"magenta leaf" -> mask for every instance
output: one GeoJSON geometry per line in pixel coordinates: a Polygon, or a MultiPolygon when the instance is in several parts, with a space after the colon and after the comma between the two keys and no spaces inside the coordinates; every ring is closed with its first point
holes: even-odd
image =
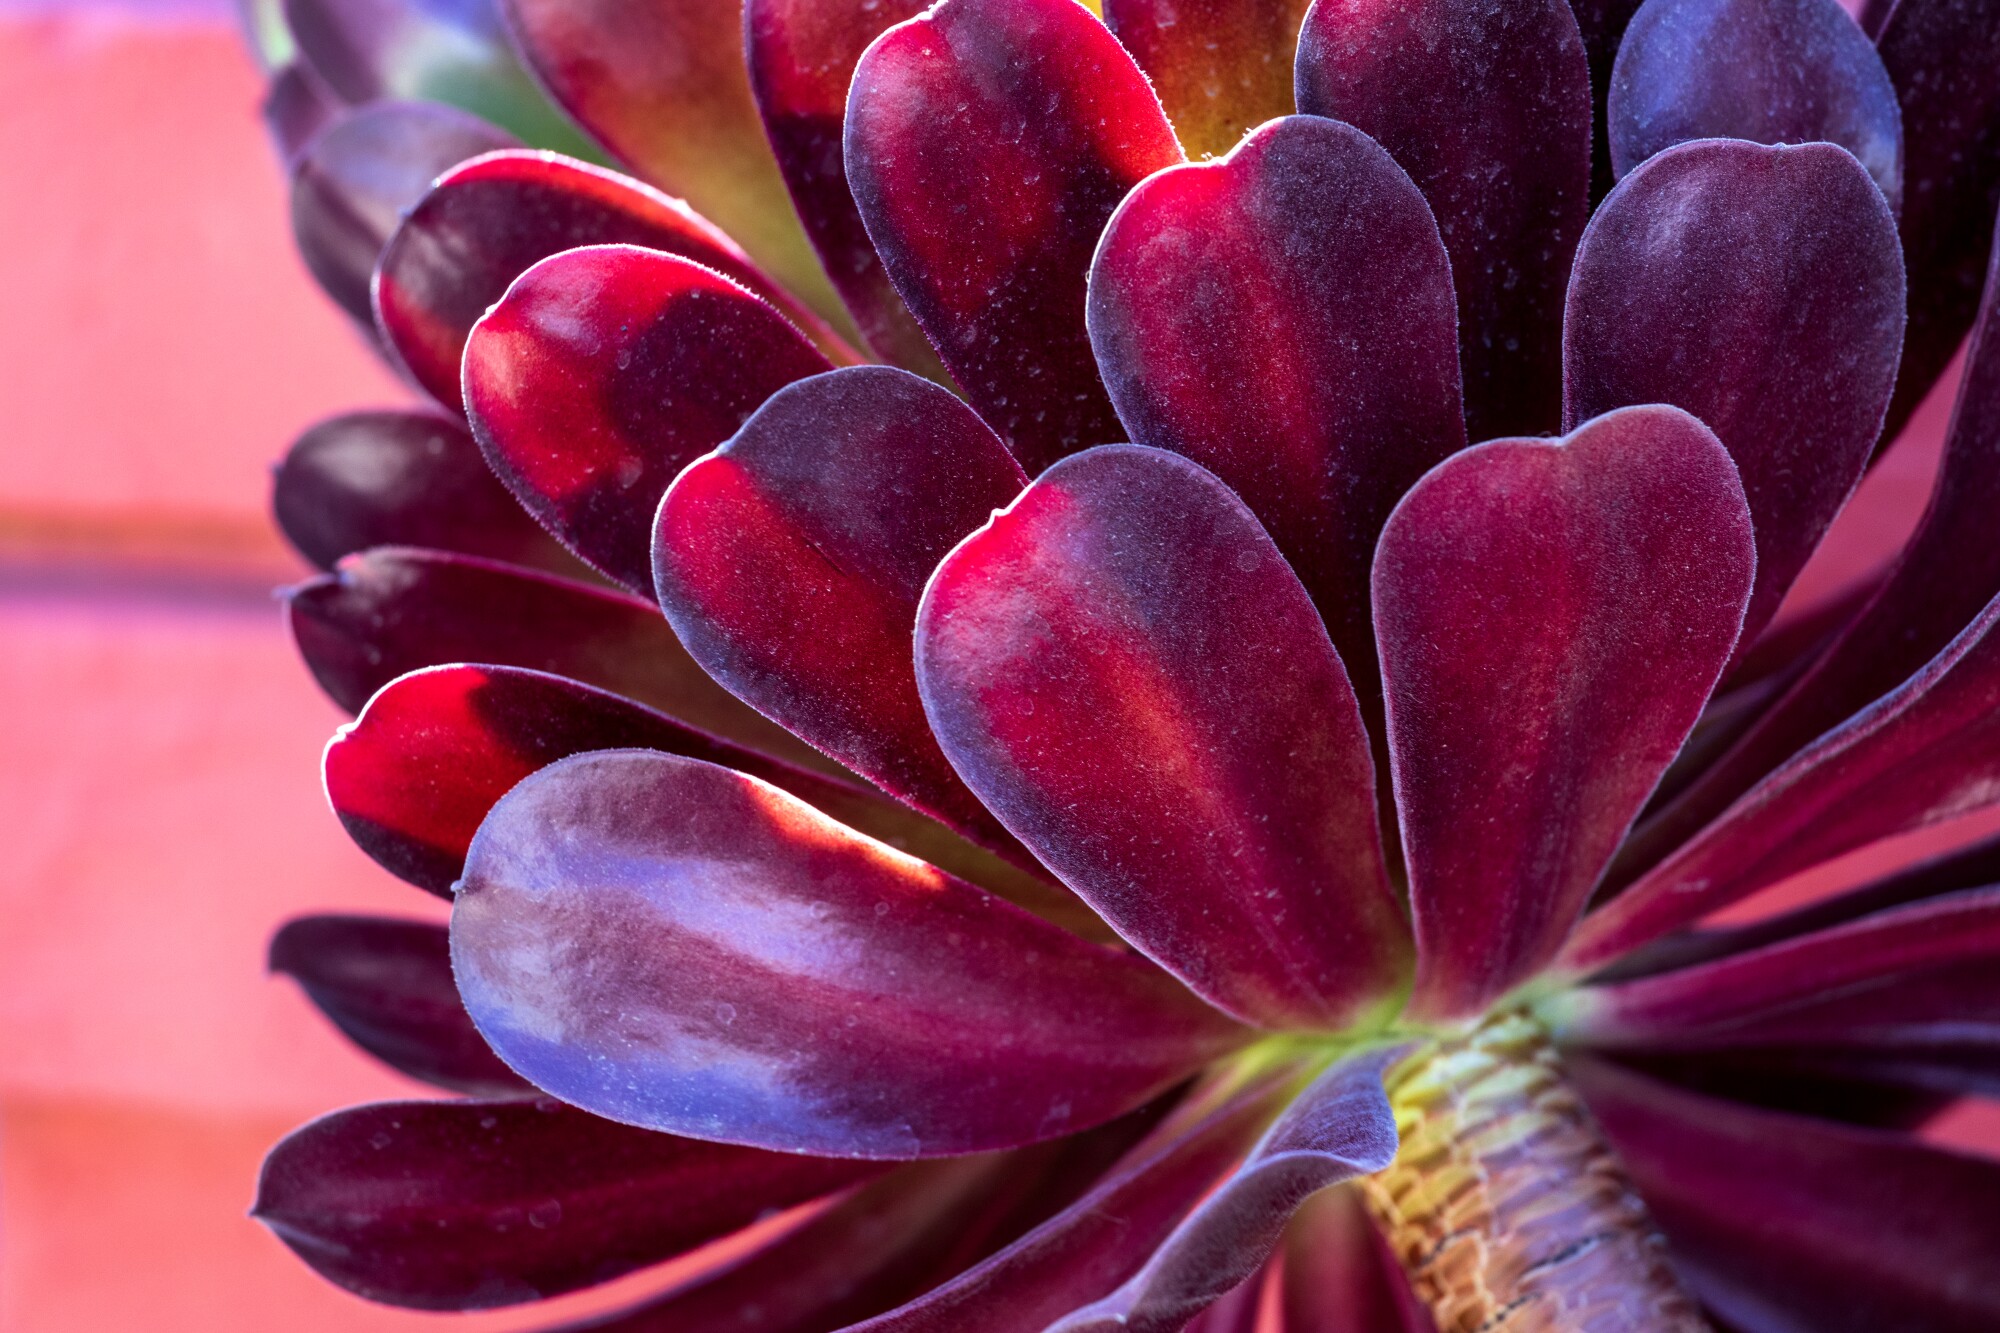
{"type": "Polygon", "coordinates": [[[1584,921],[1565,952],[1564,967],[1579,973],[1594,970],[1642,944],[1796,873],[1872,842],[1988,807],[2000,798],[2000,633],[1999,598],[1944,650],[1901,686],[1823,737],[1760,782],[1697,836],[1584,921]]]}
{"type": "Polygon", "coordinates": [[[1409,974],[1409,935],[1386,879],[1376,814],[1374,768],[1352,686],[1305,592],[1252,514],[1211,474],[1173,453],[1119,444],[1062,461],[939,566],[918,615],[916,671],[933,728],[962,777],[1017,837],[1129,941],[1222,1009],[1262,1026],[1339,1028],[1396,999],[1409,974]]]}
{"type": "Polygon", "coordinates": [[[1703,420],[1727,446],[1740,472],[1757,531],[1756,589],[1742,630],[1745,648],[1765,624],[1857,482],[1878,436],[1895,374],[1904,325],[1901,257],[1888,204],[1852,155],[1832,145],[1762,146],[1729,139],[1687,143],[1652,157],[1622,181],[1593,218],[1577,254],[1569,292],[1564,345],[1565,419],[1570,425],[1622,406],[1670,402],[1703,420]]]}
{"type": "Polygon", "coordinates": [[[1468,432],[1473,440],[1551,432],[1558,424],[1562,299],[1570,264],[1589,209],[1591,98],[1589,65],[1576,20],[1563,0],[1523,0],[1497,5],[1478,0],[1427,0],[1393,5],[1322,0],[1309,12],[1299,39],[1296,82],[1299,111],[1346,121],[1380,141],[1427,197],[1453,264],[1468,432]]]}
{"type": "Polygon", "coordinates": [[[848,100],[844,160],[853,195],[888,276],[968,398],[1032,474],[1074,451],[1119,438],[1119,429],[1092,365],[1083,315],[1084,288],[1092,251],[1115,206],[1144,176],[1183,158],[1146,77],[1096,18],[1072,0],[946,0],[878,38],[860,60],[848,100]]]}
{"type": "Polygon", "coordinates": [[[1736,640],[1755,562],[1749,512],[1727,452],[1700,422],[1670,407],[1641,407],[1596,418],[1560,441],[1508,440],[1474,446],[1438,466],[1405,497],[1385,528],[1374,568],[1375,621],[1386,693],[1389,746],[1418,948],[1417,1011],[1434,1019],[1475,1013],[1536,972],[1561,945],[1616,847],[1693,726],[1736,640]]]}
{"type": "Polygon", "coordinates": [[[486,1101],[376,1103],[334,1112],[294,1132],[274,1149],[264,1164],[253,1214],[326,1278],[372,1300],[424,1309],[463,1310],[518,1304],[597,1284],[739,1230],[771,1212],[810,1200],[880,1172],[875,1164],[770,1152],[680,1138],[612,1123],[545,1098],[486,1101]]]}
{"type": "Polygon", "coordinates": [[[733,434],[769,395],[792,381],[827,370],[831,364],[776,309],[726,277],[677,256],[620,244],[573,250],[542,261],[521,275],[473,329],[465,345],[463,379],[468,420],[494,470],[528,509],[582,557],[636,593],[652,593],[652,527],[660,499],[680,469],[733,434]]]}
{"type": "Polygon", "coordinates": [[[1282,1316],[1285,1333],[1436,1333],[1431,1316],[1412,1291],[1403,1270],[1368,1216],[1357,1188],[1332,1188],[1312,1196],[1301,1206],[1286,1233],[1282,1257],[1282,1316]]]}
{"type": "Polygon", "coordinates": [[[1465,444],[1451,267],[1424,198],[1380,147],[1347,124],[1295,115],[1262,126],[1225,159],[1160,171],[1135,189],[1112,218],[1092,264],[1087,305],[1088,328],[1109,395],[1133,442],[1176,451],[1212,470],[1258,515],[1311,594],[1343,659],[1374,713],[1374,657],[1367,605],[1368,568],[1377,536],[1395,502],[1427,469],[1465,444]]]}
{"type": "Polygon", "coordinates": [[[704,732],[819,771],[839,771],[823,756],[749,709],[708,678],[686,653],[654,606],[624,594],[489,561],[405,548],[383,548],[346,558],[334,572],[290,591],[287,617],[301,654],[326,693],[349,712],[359,712],[376,690],[414,669],[463,662],[516,666],[578,680],[661,709],[675,719],[704,732]]]}
{"type": "Polygon", "coordinates": [[[435,179],[460,162],[485,153],[519,147],[519,140],[467,112],[436,102],[376,102],[345,113],[304,147],[292,165],[290,202],[293,233],[301,258],[325,292],[353,318],[373,330],[370,282],[380,254],[404,212],[423,198],[435,179]]]}
{"type": "Polygon", "coordinates": [[[997,436],[950,392],[908,373],[886,367],[855,367],[801,380],[772,395],[730,440],[680,474],[658,509],[652,577],[668,619],[695,660],[738,697],[889,791],[987,843],[1014,846],[953,770],[925,719],[912,664],[912,634],[924,582],[956,543],[1019,493],[1027,479],[997,436]]]}
{"type": "Polygon", "coordinates": [[[269,970],[293,977],[316,1007],[357,1046],[401,1073],[439,1087],[480,1096],[502,1096],[532,1092],[532,1088],[504,1065],[474,1028],[455,987],[450,969],[447,932],[442,924],[379,917],[321,915],[290,920],[272,937],[268,957],[269,970]]]}
{"type": "Polygon", "coordinates": [[[1676,1268],[1710,1309],[1748,1333],[1878,1333],[1891,1329],[1968,1333],[2000,1326],[2000,1271],[1989,1261],[2000,1241],[2000,1163],[1930,1147],[1906,1134],[1844,1126],[1780,1112],[1755,1110],[1682,1090],[1600,1061],[1577,1057],[1566,1068],[1670,1241],[1676,1268]]]}
{"type": "Polygon", "coordinates": [[[453,965],[475,1023],[510,1064],[541,1087],[590,1111],[653,1128],[795,1152],[907,1159],[1012,1146],[1090,1127],[1135,1107],[1245,1036],[1166,977],[1128,954],[1086,942],[932,867],[847,830],[775,787],[710,764],[649,751],[582,754],[542,770],[500,800],[474,840],[452,914],[453,965]]]}
{"type": "Polygon", "coordinates": [[[766,298],[821,338],[828,335],[723,233],[680,201],[613,172],[549,154],[510,152],[466,163],[443,176],[396,229],[381,257],[375,292],[377,319],[383,335],[416,382],[446,406],[461,404],[461,361],[470,329],[522,273],[542,260],[576,247],[606,244],[635,245],[681,257],[714,270],[766,298]]]}
{"type": "Polygon", "coordinates": [[[1975,315],[1995,225],[1995,198],[2000,195],[2000,28],[1986,0],[1897,0],[1879,31],[1877,48],[1899,95],[1904,136],[1904,204],[1900,227],[1908,272],[1910,329],[1885,437],[1893,438],[1948,364],[1975,315]]]}
{"type": "Polygon", "coordinates": [[[828,275],[870,348],[881,358],[921,374],[941,375],[936,353],[917,326],[883,270],[848,187],[841,139],[849,86],[862,52],[880,33],[924,10],[924,0],[745,0],[743,45],[752,92],[793,205],[828,275]]]}
{"type": "Polygon", "coordinates": [[[1107,0],[1102,9],[1107,25],[1150,78],[1181,143],[1196,158],[1226,154],[1255,126],[1293,112],[1292,68],[1300,31],[1311,0],[1107,0]]]}
{"type": "Polygon", "coordinates": [[[293,445],[274,475],[273,506],[281,530],[301,555],[321,569],[331,569],[342,557],[385,544],[423,547],[517,564],[575,577],[586,575],[585,567],[551,538],[522,508],[493,473],[464,424],[434,411],[379,410],[346,413],[314,424],[293,445]]]}
{"type": "Polygon", "coordinates": [[[1732,138],[1764,144],[1835,143],[1851,152],[1869,172],[1895,210],[1902,194],[1902,129],[1896,91],[1873,44],[1836,0],[1648,0],[1633,17],[1618,56],[1608,97],[1610,151],[1614,170],[1621,177],[1660,151],[1691,139],[1732,138]]]}
{"type": "Polygon", "coordinates": [[[1276,1246],[1286,1225],[1308,1196],[1340,1181],[1386,1168],[1399,1148],[1396,1122],[1381,1081],[1383,1068],[1406,1051],[1375,1051],[1342,1059],[1295,1098],[1242,1164],[1157,1246],[1141,1269],[1114,1292],[1050,1325],[1049,1333],[1176,1333],[1189,1319],[1255,1272],[1276,1246]]]}

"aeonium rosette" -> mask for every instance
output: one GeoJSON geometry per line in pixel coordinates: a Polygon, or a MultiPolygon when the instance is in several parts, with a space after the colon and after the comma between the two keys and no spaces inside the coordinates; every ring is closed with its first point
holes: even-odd
{"type": "Polygon", "coordinates": [[[1719,927],[1712,915],[1806,871],[2000,800],[1999,331],[1986,266],[2000,167],[2000,27],[1986,0],[1909,0],[1855,22],[1829,0],[1260,5],[1113,0],[1103,20],[1069,0],[749,0],[512,0],[503,13],[401,0],[293,0],[269,30],[294,46],[272,100],[308,265],[437,408],[352,414],[309,431],[278,474],[278,516],[301,551],[337,569],[292,595],[292,628],[320,683],[359,717],[327,749],[327,792],[356,842],[396,875],[451,900],[451,923],[312,917],[281,930],[272,958],[368,1051],[464,1099],[359,1106],[301,1128],[267,1162],[257,1211],[308,1263],[367,1297],[440,1310],[529,1302],[680,1258],[662,1290],[587,1326],[621,1330],[1211,1329],[1983,1329],[2000,1322],[2000,1167],[1912,1133],[1952,1097],[2000,1088],[2000,857],[1981,844],[1790,913],[1719,927]],[[1831,522],[1971,329],[1932,506],[1897,561],[1817,605],[1779,609],[1831,522]],[[650,184],[514,137],[623,161],[650,184]]]}

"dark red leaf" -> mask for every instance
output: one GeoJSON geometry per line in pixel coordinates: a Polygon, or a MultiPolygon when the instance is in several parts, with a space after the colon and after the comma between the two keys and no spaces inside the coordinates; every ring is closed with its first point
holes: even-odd
{"type": "Polygon", "coordinates": [[[934,730],[962,776],[1013,833],[1135,946],[1227,1011],[1267,1027],[1340,1027],[1394,1000],[1408,978],[1409,936],[1384,871],[1368,742],[1348,677],[1303,589],[1249,511],[1212,475],[1174,453],[1121,444],[1064,460],[952,554],[935,574],[917,621],[917,674],[934,730]]]}
{"type": "Polygon", "coordinates": [[[1438,466],[1406,496],[1384,530],[1374,569],[1375,620],[1385,685],[1390,753],[1419,954],[1416,1010],[1435,1019],[1473,1014],[1530,976],[1559,948],[1620,840],[1687,736],[1735,643],[1756,560],[1749,513],[1727,452],[1700,422],[1670,407],[1641,407],[1596,418],[1560,441],[1508,440],[1474,446],[1438,466]]]}
{"type": "Polygon", "coordinates": [[[533,1091],[531,1087],[505,1066],[476,1031],[458,995],[450,970],[446,927],[441,924],[386,918],[330,915],[296,918],[286,923],[270,941],[269,970],[293,977],[327,1018],[356,1045],[399,1072],[440,1087],[472,1095],[502,1096],[533,1091]]]}
{"type": "Polygon", "coordinates": [[[845,829],[777,788],[713,765],[648,751],[615,751],[567,758],[522,782],[496,805],[473,842],[453,910],[453,964],[470,1013],[498,1052],[539,1086],[595,1112],[649,1127],[796,1152],[907,1158],[987,1150],[1055,1137],[1124,1114],[1246,1036],[1138,958],[1081,940],[938,870],[845,829]]]}
{"type": "Polygon", "coordinates": [[[1102,8],[1107,25],[1151,80],[1182,145],[1196,158],[1226,154],[1251,128],[1294,111],[1291,72],[1300,31],[1311,0],[1106,0],[1102,8]]]}
{"type": "Polygon", "coordinates": [[[1070,452],[1119,438],[1119,429],[1092,365],[1084,320],[1084,289],[1093,248],[1118,201],[1147,174],[1183,159],[1146,77],[1097,19],[1073,0],[945,0],[874,42],[856,69],[846,120],[845,162],[854,197],[886,271],[969,400],[1032,474],[1070,452]]]}
{"type": "Polygon", "coordinates": [[[1379,715],[1367,598],[1368,569],[1377,536],[1394,503],[1428,468],[1465,444],[1450,263],[1422,195],[1382,149],[1354,128],[1315,117],[1297,116],[1263,125],[1227,159],[1161,171],[1139,186],[1113,216],[1092,265],[1087,306],[1090,335],[1112,401],[1133,441],[1183,453],[1217,474],[1263,521],[1312,596],[1370,712],[1379,715]]]}
{"type": "Polygon", "coordinates": [[[1356,1187],[1325,1190],[1303,1203],[1286,1234],[1282,1265],[1282,1314],[1284,1333],[1436,1333],[1432,1319],[1410,1288],[1402,1268],[1371,1222],[1356,1187]]]}
{"type": "Polygon", "coordinates": [[[1416,182],[1429,202],[1451,259],[1457,295],[1466,415],[1472,440],[1551,432],[1559,423],[1562,299],[1573,253],[1588,217],[1591,104],[1589,65],[1576,21],[1564,0],[1368,2],[1315,4],[1300,35],[1296,79],[1300,111],[1345,120],[1377,139],[1416,182]]]}
{"type": "Polygon", "coordinates": [[[316,1120],[282,1140],[263,1165],[253,1214],[326,1278],[369,1299],[424,1309],[463,1310],[518,1304],[597,1284],[737,1231],[769,1213],[816,1198],[880,1172],[873,1163],[782,1154],[676,1137],[618,1125],[545,1098],[496,1101],[392,1102],[353,1107],[316,1120]]]}
{"type": "Polygon", "coordinates": [[[1641,403],[1672,403],[1701,419],[1722,439],[1737,464],[1757,529],[1757,585],[1744,625],[1744,647],[1761,630],[1861,476],[1878,434],[1893,381],[1903,332],[1902,265],[1892,217],[1880,192],[1852,155],[1831,145],[1770,146],[1711,139],[1659,152],[1625,178],[1596,214],[1577,253],[1569,294],[1564,345],[1565,419],[1571,425],[1612,409],[1641,403]]]}

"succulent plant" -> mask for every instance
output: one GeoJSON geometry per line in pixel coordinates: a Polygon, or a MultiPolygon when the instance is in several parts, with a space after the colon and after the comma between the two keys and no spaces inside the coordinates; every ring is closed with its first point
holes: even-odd
{"type": "Polygon", "coordinates": [[[1749,909],[1796,875],[2000,803],[2000,283],[1987,273],[2000,175],[2000,13],[1991,0],[1905,0],[1851,17],[1830,0],[1105,0],[746,0],[297,0],[254,12],[307,265],[433,407],[352,413],[309,430],[277,474],[279,522],[324,575],[289,595],[291,626],[313,674],[355,717],[326,750],[326,791],[354,841],[396,876],[451,901],[451,921],[310,917],[283,927],[271,956],[359,1046],[457,1098],[352,1107],[299,1129],[266,1162],[257,1214],[326,1277],[375,1300],[442,1310],[531,1302],[678,1259],[660,1290],[578,1327],[609,1330],[1443,1330],[1973,1330],[2000,1327],[2000,1166],[1916,1133],[1954,1097],[2000,1092],[2000,842],[1977,842],[1787,912],[1749,909]],[[1971,333],[1931,506],[1895,560],[1817,603],[1786,596],[1842,506],[1971,333]]]}

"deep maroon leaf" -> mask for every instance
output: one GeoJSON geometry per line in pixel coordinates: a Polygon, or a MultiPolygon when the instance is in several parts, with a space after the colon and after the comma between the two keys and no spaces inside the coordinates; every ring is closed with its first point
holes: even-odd
{"type": "Polygon", "coordinates": [[[1282,1267],[1282,1316],[1285,1333],[1436,1333],[1430,1316],[1412,1292],[1401,1267],[1370,1221],[1356,1187],[1327,1189],[1303,1203],[1286,1233],[1282,1267]]]}
{"type": "Polygon", "coordinates": [[[1294,111],[1291,75],[1300,29],[1311,0],[1106,0],[1103,11],[1106,23],[1150,79],[1181,142],[1194,158],[1228,153],[1251,128],[1294,111]]]}
{"type": "Polygon", "coordinates": [[[1344,662],[1374,711],[1374,657],[1367,602],[1368,569],[1377,536],[1394,503],[1428,468],[1465,444],[1450,263],[1422,195],[1380,147],[1349,125],[1298,115],[1266,124],[1223,161],[1163,170],[1139,186],[1113,216],[1092,265],[1086,312],[1091,338],[1109,394],[1133,442],[1173,450],[1215,472],[1263,521],[1318,606],[1344,662]]]}
{"type": "Polygon", "coordinates": [[[529,516],[495,476],[462,423],[432,411],[380,410],[347,413],[316,423],[295,442],[273,477],[273,508],[284,535],[313,565],[329,570],[344,556],[384,545],[418,546],[493,559],[577,577],[587,570],[529,516]]]}
{"type": "Polygon", "coordinates": [[[2000,512],[2000,265],[1995,266],[1968,354],[1935,488],[1918,530],[1878,590],[1804,674],[1673,804],[1648,822],[1630,853],[1634,871],[1692,834],[1760,778],[1816,738],[1900,684],[1938,652],[2000,592],[2000,543],[1993,540],[1994,515],[2000,512]]]}
{"type": "Polygon", "coordinates": [[[294,977],[315,1005],[356,1045],[398,1071],[433,1085],[473,1095],[501,1096],[532,1091],[531,1087],[505,1066],[477,1033],[458,995],[450,970],[447,933],[442,924],[387,918],[330,915],[296,918],[286,923],[272,939],[268,956],[269,970],[294,977]]]}
{"type": "Polygon", "coordinates": [[[933,728],[960,773],[1008,828],[1129,941],[1226,1011],[1268,1027],[1341,1027],[1391,1000],[1408,978],[1409,937],[1386,878],[1376,818],[1374,768],[1352,687],[1304,590],[1249,511],[1212,475],[1177,455],[1135,445],[1106,446],[1058,464],[944,561],[927,591],[917,626],[917,675],[933,728]]]}
{"type": "Polygon", "coordinates": [[[1591,101],[1589,65],[1576,21],[1564,0],[1519,0],[1501,5],[1478,0],[1429,0],[1391,4],[1376,0],[1318,0],[1300,33],[1296,78],[1299,110],[1347,121],[1378,140],[1422,188],[1453,262],[1468,430],[1473,440],[1552,432],[1560,419],[1560,343],[1564,284],[1588,214],[1591,101]]]}
{"type": "Polygon", "coordinates": [[[1585,920],[1564,955],[1566,969],[1592,971],[1642,944],[1798,872],[1869,843],[1987,807],[2000,798],[2000,633],[2000,599],[1996,599],[1945,650],[1901,686],[1823,737],[1755,786],[1699,835],[1585,920]]]}
{"type": "Polygon", "coordinates": [[[1181,161],[1180,149],[1147,79],[1097,19],[1073,0],[945,0],[874,42],[856,69],[846,120],[845,163],[852,192],[887,274],[969,400],[1032,474],[1076,450],[1119,438],[1119,429],[1092,365],[1082,306],[1091,254],[1114,207],[1146,174],[1181,161]]]}
{"type": "Polygon", "coordinates": [[[504,298],[480,319],[465,344],[463,378],[467,415],[489,463],[523,504],[583,558],[635,592],[652,593],[651,528],[662,495],[681,468],[732,435],[769,395],[792,381],[830,369],[830,363],[776,309],[727,278],[677,256],[623,245],[575,249],[542,261],[516,279],[504,298]]]}
{"type": "Polygon", "coordinates": [[[1879,31],[1878,50],[1899,95],[1903,123],[1905,200],[1900,226],[1908,269],[1910,327],[1895,396],[1884,436],[1892,439],[1945,368],[1975,316],[1995,223],[1995,200],[2000,194],[2000,27],[1987,0],[1898,0],[1879,31]]]}
{"type": "Polygon", "coordinates": [[[741,704],[699,670],[654,606],[623,594],[484,560],[404,548],[382,548],[343,560],[334,574],[312,580],[289,593],[288,618],[297,645],[321,687],[346,710],[357,713],[377,689],[410,670],[461,662],[516,666],[568,677],[644,702],[712,735],[818,770],[837,771],[823,756],[741,704]]]}
{"type": "Polygon", "coordinates": [[[1762,629],[1861,475],[1881,427],[1897,364],[1904,324],[1901,259],[1887,203],[1854,157],[1832,145],[1768,146],[1718,140],[1688,143],[1655,155],[1624,179],[1595,215],[1577,253],[1569,294],[1564,341],[1564,412],[1569,425],[1626,405],[1664,402],[1686,409],[1715,431],[1736,461],[1757,530],[1756,588],[1743,628],[1744,647],[1762,629]]]}
{"type": "Polygon", "coordinates": [[[989,843],[1013,843],[955,774],[925,719],[912,664],[912,634],[924,582],[955,544],[1018,494],[1028,480],[998,438],[951,393],[911,374],[886,367],[855,367],[801,380],[770,397],[729,441],[682,472],[658,509],[652,577],[668,619],[696,661],[737,696],[894,794],[989,843]]]}
{"type": "Polygon", "coordinates": [[[327,294],[353,318],[373,329],[370,279],[383,248],[402,215],[425,195],[435,179],[460,162],[488,152],[520,147],[517,138],[457,108],[434,102],[376,102],[347,112],[306,145],[292,167],[290,206],[293,233],[301,258],[327,294]]]}
{"type": "Polygon", "coordinates": [[[515,57],[492,0],[283,0],[284,23],[305,62],[343,101],[355,105],[386,99],[422,100],[454,104],[540,147],[575,153],[589,151],[585,140],[535,85],[515,57]]]}
{"type": "Polygon", "coordinates": [[[292,60],[272,72],[260,110],[263,121],[282,162],[289,167],[312,138],[341,116],[346,106],[303,62],[292,60]]]}
{"type": "Polygon", "coordinates": [[[297,1130],[274,1149],[263,1167],[253,1214],[326,1278],[371,1299],[415,1308],[461,1310],[517,1304],[600,1283],[734,1232],[776,1210],[802,1203],[880,1172],[873,1163],[776,1153],[676,1137],[618,1125],[545,1098],[498,1101],[376,1103],[334,1113],[297,1130]]]}
{"type": "Polygon", "coordinates": [[[722,0],[498,0],[530,66],[557,102],[638,175],[713,219],[786,286],[827,317],[837,317],[838,303],[796,219],[764,134],[746,76],[741,5],[722,0]]]}
{"type": "Polygon", "coordinates": [[[774,787],[708,764],[650,751],[582,754],[539,771],[496,804],[472,845],[453,911],[453,965],[474,1020],[502,1056],[539,1086],[602,1115],[650,1127],[785,1150],[869,1157],[923,1157],[1011,1146],[1083,1129],[1136,1107],[1245,1035],[1133,956],[1073,936],[938,870],[851,832],[774,787]]]}
{"type": "Polygon", "coordinates": [[[713,269],[774,303],[796,322],[824,339],[827,334],[725,235],[684,203],[616,173],[548,154],[508,153],[468,163],[446,174],[399,226],[382,254],[375,292],[377,318],[384,335],[418,384],[447,406],[461,403],[461,360],[471,328],[521,274],[541,260],[584,245],[625,244],[666,252],[713,269]]]}
{"type": "MultiPolygon", "coordinates": [[[[1885,1061],[1881,1054],[1842,1050],[1727,1048],[1682,1052],[1620,1052],[1618,1063],[1700,1093],[1762,1108],[1880,1129],[1918,1131],[1953,1104],[1968,1085],[1965,1069],[1921,1073],[1948,1072],[1951,1078],[1934,1089],[1907,1077],[1914,1067],[1885,1061]]],[[[2000,1090],[2000,1059],[1995,1060],[1989,1087],[2000,1090]]]]}
{"type": "Polygon", "coordinates": [[[793,204],[827,274],[871,349],[881,358],[922,374],[941,375],[937,356],[896,293],[878,259],[848,187],[841,143],[847,96],[856,64],[868,44],[890,27],[923,11],[924,0],[745,0],[743,45],[752,92],[793,204]]]}
{"type": "Polygon", "coordinates": [[[1175,1333],[1193,1316],[1256,1271],[1276,1245],[1293,1214],[1309,1195],[1340,1181],[1386,1168],[1397,1154],[1398,1128],[1381,1081],[1384,1067],[1405,1052],[1375,1051],[1342,1059],[1295,1098],[1238,1170],[1203,1201],[1152,1253],[1141,1270],[1112,1293],[1050,1326],[1050,1333],[1175,1333]]]}
{"type": "Polygon", "coordinates": [[[1594,1060],[1578,1058],[1567,1068],[1669,1239],[1677,1268],[1707,1306],[1747,1333],[1972,1333],[2000,1326],[2000,1271],[1990,1261],[2000,1241],[2000,1163],[1932,1148],[1905,1134],[1860,1128],[1740,1106],[1694,1094],[1594,1060]]]}
{"type": "Polygon", "coordinates": [[[1277,1281],[1278,1265],[1269,1261],[1258,1273],[1220,1297],[1186,1324],[1187,1333],[1259,1333],[1265,1289],[1277,1281]]]}
{"type": "Polygon", "coordinates": [[[1622,836],[1687,736],[1734,645],[1755,566],[1750,516],[1727,452],[1702,424],[1672,408],[1643,406],[1593,420],[1560,441],[1506,440],[1475,446],[1438,466],[1403,499],[1384,531],[1374,570],[1375,621],[1385,685],[1390,753],[1419,954],[1416,1010],[1438,1018],[1473,1014],[1536,972],[1560,946],[1622,836]]]}
{"type": "Polygon", "coordinates": [[[1895,210],[1901,205],[1902,127],[1895,89],[1873,44],[1836,0],[1648,0],[1635,15],[1619,52],[1608,99],[1610,153],[1615,173],[1621,177],[1655,154],[1678,143],[1702,138],[1735,138],[1769,145],[1829,141],[1848,149],[1870,173],[1895,210]]]}

